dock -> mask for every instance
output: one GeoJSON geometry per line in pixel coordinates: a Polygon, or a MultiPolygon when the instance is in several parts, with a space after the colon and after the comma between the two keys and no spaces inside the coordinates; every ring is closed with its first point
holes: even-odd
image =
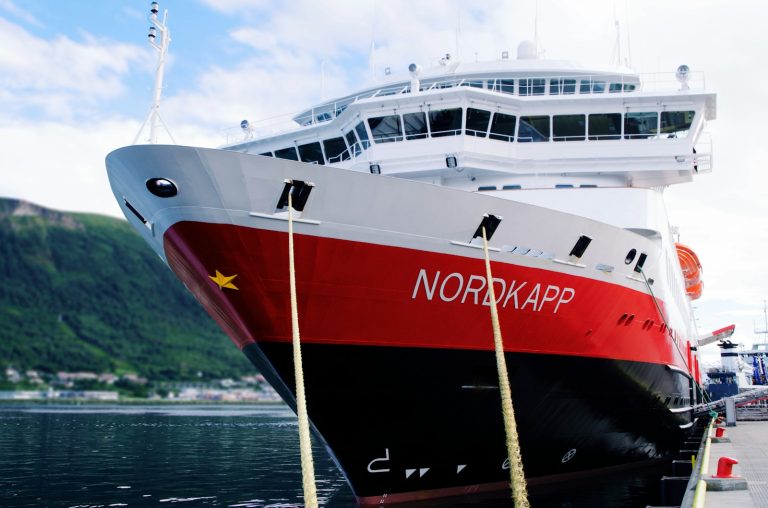
{"type": "Polygon", "coordinates": [[[709,477],[717,471],[719,457],[729,457],[736,458],[739,462],[733,468],[733,474],[744,478],[747,482],[747,490],[721,491],[714,491],[707,489],[704,505],[705,508],[731,508],[768,507],[768,421],[738,421],[736,426],[726,428],[725,436],[729,438],[731,442],[713,442],[710,449],[709,460],[709,477]]]}

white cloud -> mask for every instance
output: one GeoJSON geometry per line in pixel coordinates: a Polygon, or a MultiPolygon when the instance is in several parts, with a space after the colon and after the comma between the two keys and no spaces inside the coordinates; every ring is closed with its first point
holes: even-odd
{"type": "Polygon", "coordinates": [[[86,34],[84,42],[78,42],[61,35],[49,40],[34,36],[21,27],[0,18],[0,87],[11,93],[0,105],[7,113],[22,112],[30,107],[42,108],[46,114],[60,116],[71,115],[74,107],[92,104],[96,101],[117,97],[126,91],[121,78],[128,72],[131,65],[136,63],[146,54],[139,46],[98,39],[86,34]]]}
{"type": "Polygon", "coordinates": [[[132,134],[138,130],[139,124],[132,120],[112,119],[84,127],[54,122],[0,123],[0,137],[3,141],[3,162],[0,171],[0,196],[16,197],[54,208],[66,210],[97,211],[116,216],[122,216],[109,188],[104,162],[105,155],[111,150],[130,143],[132,134]]]}
{"type": "Polygon", "coordinates": [[[16,18],[21,20],[31,25],[38,26],[42,26],[42,23],[38,20],[30,13],[20,8],[11,0],[0,0],[0,8],[16,18]]]}

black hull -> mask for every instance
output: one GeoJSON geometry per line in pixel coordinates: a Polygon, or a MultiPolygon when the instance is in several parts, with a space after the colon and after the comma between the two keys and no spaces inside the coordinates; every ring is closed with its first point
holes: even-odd
{"type": "MultiPolygon", "coordinates": [[[[459,494],[485,488],[504,488],[509,478],[494,352],[481,351],[303,344],[302,348],[308,408],[312,424],[345,474],[356,496],[366,504],[436,495],[459,494]]],[[[571,476],[585,471],[662,458],[678,450],[692,416],[690,411],[680,411],[690,393],[690,378],[664,365],[583,357],[524,354],[506,354],[526,478],[532,481],[571,476]]],[[[294,409],[294,379],[291,344],[264,343],[245,347],[244,352],[294,409]]]]}

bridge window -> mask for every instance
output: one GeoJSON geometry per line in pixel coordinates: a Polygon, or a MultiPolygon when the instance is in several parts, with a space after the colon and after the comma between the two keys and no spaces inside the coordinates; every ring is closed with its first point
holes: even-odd
{"type": "Polygon", "coordinates": [[[499,113],[495,113],[492,120],[490,130],[490,139],[506,141],[510,142],[514,141],[514,136],[516,124],[516,116],[499,113]]]}
{"type": "Polygon", "coordinates": [[[522,116],[520,119],[520,125],[518,135],[518,142],[538,142],[549,141],[550,133],[550,116],[522,116]]]}
{"type": "Polygon", "coordinates": [[[466,80],[468,81],[462,81],[461,86],[465,86],[477,88],[484,88],[484,82],[481,80],[466,80]]]}
{"type": "Polygon", "coordinates": [[[492,81],[493,85],[492,87],[493,91],[495,91],[510,94],[514,94],[514,80],[510,79],[497,79],[492,81]]]}
{"type": "Polygon", "coordinates": [[[360,141],[360,144],[363,150],[369,149],[370,145],[370,141],[365,127],[363,122],[359,122],[355,127],[355,131],[360,141]]]}
{"type": "Polygon", "coordinates": [[[542,78],[524,78],[519,80],[519,84],[520,88],[519,95],[524,96],[533,96],[544,95],[545,91],[545,84],[546,80],[542,78]]]}
{"type": "Polygon", "coordinates": [[[417,113],[408,113],[403,115],[405,129],[406,139],[410,140],[415,139],[425,139],[427,136],[427,126],[426,115],[422,111],[417,113]]]}
{"type": "Polygon", "coordinates": [[[449,109],[429,112],[430,129],[432,137],[438,137],[456,135],[460,134],[462,122],[462,108],[449,109]]]}
{"type": "Polygon", "coordinates": [[[298,146],[298,149],[301,161],[311,163],[324,164],[324,160],[322,150],[319,142],[314,142],[298,146]]]}
{"type": "Polygon", "coordinates": [[[375,143],[383,143],[399,141],[403,140],[401,123],[399,115],[388,115],[388,116],[368,118],[368,123],[375,143]]]}
{"type": "Polygon", "coordinates": [[[553,141],[582,141],[585,139],[586,125],[586,119],[585,115],[555,115],[553,118],[553,141]]]}
{"type": "Polygon", "coordinates": [[[273,156],[272,152],[265,152],[263,153],[258,154],[262,156],[272,157],[274,157],[273,156]]]}
{"type": "Polygon", "coordinates": [[[347,149],[344,139],[340,137],[328,139],[323,141],[323,145],[328,162],[329,163],[336,163],[341,161],[350,159],[350,153],[347,149]]]}
{"type": "Polygon", "coordinates": [[[350,150],[350,152],[354,153],[355,157],[361,154],[362,150],[361,145],[357,141],[357,139],[355,135],[354,130],[349,130],[345,135],[346,140],[350,150]]]}
{"type": "Polygon", "coordinates": [[[580,94],[601,93],[605,92],[606,88],[606,82],[589,79],[585,80],[580,80],[580,94]]]}
{"type": "Polygon", "coordinates": [[[575,94],[576,86],[576,79],[550,79],[550,95],[571,94],[575,94]]]}
{"type": "Polygon", "coordinates": [[[622,91],[622,84],[620,83],[610,83],[609,88],[609,93],[617,93],[622,91]]]}
{"type": "Polygon", "coordinates": [[[661,113],[660,122],[661,120],[661,127],[660,131],[663,138],[683,138],[687,137],[688,132],[692,123],[695,113],[694,111],[686,111],[668,112],[666,111],[661,113]]]}
{"type": "MultiPolygon", "coordinates": [[[[486,137],[487,135],[488,127],[491,115],[490,111],[481,110],[472,108],[467,108],[467,114],[465,134],[480,137],[486,137]]],[[[513,122],[512,132],[514,132],[514,124],[513,122]]]]}
{"type": "Polygon", "coordinates": [[[276,150],[275,151],[275,157],[278,158],[298,161],[299,159],[295,148],[292,147],[276,150]]]}
{"type": "Polygon", "coordinates": [[[630,92],[635,90],[636,89],[636,85],[634,84],[625,84],[624,83],[623,88],[625,92],[630,91],[630,92]]]}
{"type": "Polygon", "coordinates": [[[590,140],[615,140],[621,138],[621,113],[610,113],[608,114],[590,114],[588,121],[588,131],[590,140]]]}
{"type": "Polygon", "coordinates": [[[624,129],[624,135],[625,139],[645,139],[656,136],[658,132],[658,113],[654,112],[641,112],[631,113],[625,114],[624,129]]]}

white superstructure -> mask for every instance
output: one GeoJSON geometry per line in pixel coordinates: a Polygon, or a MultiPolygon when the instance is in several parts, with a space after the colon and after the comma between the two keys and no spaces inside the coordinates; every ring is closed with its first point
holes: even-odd
{"type": "Polygon", "coordinates": [[[682,65],[673,73],[642,76],[625,69],[582,68],[568,62],[536,60],[523,42],[518,52],[518,59],[469,64],[452,61],[448,55],[434,68],[424,71],[417,63],[409,66],[410,75],[390,77],[389,81],[354,94],[324,103],[295,115],[291,122],[243,123],[241,139],[229,141],[225,149],[408,179],[494,196],[562,211],[626,229],[658,242],[664,252],[665,287],[660,297],[679,300],[671,307],[686,310],[680,318],[690,337],[694,336],[677,256],[661,193],[666,186],[691,181],[696,173],[712,171],[711,143],[703,127],[716,116],[716,96],[704,90],[704,77],[682,65]],[[282,126],[283,133],[270,133],[282,126]]]}

